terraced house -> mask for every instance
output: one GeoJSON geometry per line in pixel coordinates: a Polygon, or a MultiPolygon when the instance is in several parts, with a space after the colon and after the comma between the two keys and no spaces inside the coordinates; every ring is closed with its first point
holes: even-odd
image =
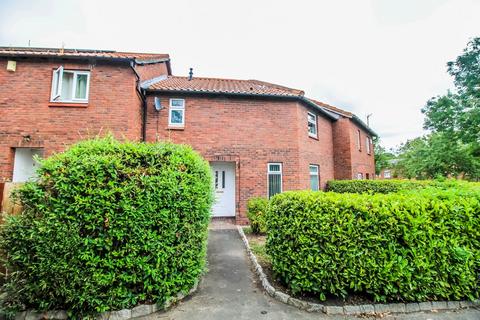
{"type": "Polygon", "coordinates": [[[261,196],[269,197],[282,191],[304,189],[322,189],[329,179],[374,179],[374,161],[372,139],[375,133],[354,114],[305,96],[303,91],[256,80],[238,80],[196,77],[191,73],[186,77],[172,76],[169,55],[89,50],[0,47],[0,182],[22,182],[34,176],[36,155],[45,157],[79,140],[109,132],[120,138],[152,142],[165,140],[188,144],[201,153],[211,164],[217,200],[213,210],[213,216],[235,217],[238,223],[246,222],[246,202],[252,197],[261,196]]]}

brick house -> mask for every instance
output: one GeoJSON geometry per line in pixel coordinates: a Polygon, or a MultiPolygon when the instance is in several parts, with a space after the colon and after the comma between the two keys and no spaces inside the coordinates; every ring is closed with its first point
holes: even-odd
{"type": "Polygon", "coordinates": [[[251,197],[272,195],[286,190],[309,189],[322,189],[329,179],[373,178],[375,173],[372,138],[376,134],[354,114],[306,97],[303,91],[255,80],[238,80],[172,76],[169,55],[163,54],[128,53],[111,51],[91,50],[20,48],[0,48],[0,181],[24,181],[33,175],[35,166],[34,155],[47,156],[81,139],[109,132],[120,138],[151,142],[167,140],[191,145],[211,163],[217,201],[213,209],[213,216],[234,216],[238,223],[246,223],[246,203],[251,197]]]}

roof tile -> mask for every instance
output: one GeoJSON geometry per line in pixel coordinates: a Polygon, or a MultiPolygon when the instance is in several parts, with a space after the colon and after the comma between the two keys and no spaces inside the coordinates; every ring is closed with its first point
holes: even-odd
{"type": "Polygon", "coordinates": [[[283,96],[299,97],[304,95],[303,91],[261,81],[255,80],[240,80],[213,78],[194,77],[190,80],[188,77],[168,76],[168,77],[152,84],[147,89],[156,91],[185,92],[216,93],[260,95],[283,96]]]}

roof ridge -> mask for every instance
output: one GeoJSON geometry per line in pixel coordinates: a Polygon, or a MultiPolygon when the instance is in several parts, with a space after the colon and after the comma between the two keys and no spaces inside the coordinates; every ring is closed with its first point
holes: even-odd
{"type": "MultiPolygon", "coordinates": [[[[225,78],[205,77],[201,77],[195,76],[191,79],[193,80],[197,79],[198,80],[204,80],[225,81],[235,81],[247,83],[252,83],[252,82],[258,85],[265,85],[279,89],[284,90],[299,92],[303,97],[305,91],[297,89],[284,86],[264,81],[257,80],[253,79],[237,79],[225,78]]],[[[182,79],[187,79],[190,77],[186,76],[179,76],[171,75],[167,77],[173,79],[177,78],[182,79]]]]}

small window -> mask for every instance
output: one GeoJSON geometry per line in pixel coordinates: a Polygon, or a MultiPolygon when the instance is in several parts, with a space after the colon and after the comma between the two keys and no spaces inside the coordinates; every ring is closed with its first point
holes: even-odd
{"type": "Polygon", "coordinates": [[[75,102],[84,103],[88,102],[90,71],[83,71],[65,70],[62,66],[53,71],[51,102],[75,102]]]}
{"type": "Polygon", "coordinates": [[[369,173],[366,173],[365,175],[367,181],[368,179],[369,181],[370,177],[369,173]]]}
{"type": "Polygon", "coordinates": [[[320,190],[319,189],[319,166],[317,165],[311,165],[309,166],[310,176],[310,186],[311,190],[316,191],[320,190]]]}
{"type": "Polygon", "coordinates": [[[361,134],[360,130],[357,130],[357,147],[360,152],[361,150],[361,134]]]}
{"type": "Polygon", "coordinates": [[[317,138],[317,116],[314,114],[309,112],[307,115],[308,123],[308,132],[309,136],[317,138]]]}
{"type": "Polygon", "coordinates": [[[370,137],[367,136],[366,139],[366,146],[367,154],[371,154],[371,146],[372,142],[370,137]]]}
{"type": "Polygon", "coordinates": [[[357,177],[356,175],[357,180],[363,180],[363,174],[361,173],[357,173],[357,177]]]}
{"type": "Polygon", "coordinates": [[[269,163],[268,166],[268,196],[269,198],[277,194],[282,192],[282,164],[280,163],[269,163]]]}
{"type": "Polygon", "coordinates": [[[185,100],[183,99],[170,99],[169,121],[169,126],[174,126],[183,127],[185,123],[185,100]]]}
{"type": "Polygon", "coordinates": [[[383,174],[384,179],[390,179],[391,177],[391,171],[389,170],[385,170],[383,174]]]}

